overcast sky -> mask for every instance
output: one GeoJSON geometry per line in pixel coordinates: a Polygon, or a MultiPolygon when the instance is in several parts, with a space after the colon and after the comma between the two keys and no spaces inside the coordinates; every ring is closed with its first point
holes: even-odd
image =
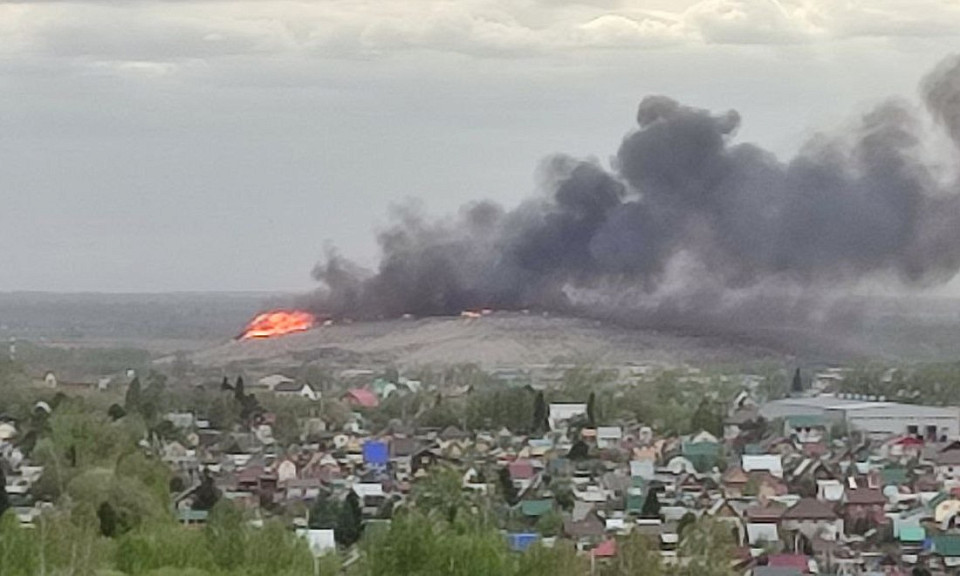
{"type": "Polygon", "coordinates": [[[367,265],[376,262],[375,229],[386,220],[389,204],[419,198],[433,214],[449,213],[471,199],[492,198],[510,207],[534,192],[537,162],[555,151],[607,160],[634,122],[637,104],[644,95],[661,93],[704,108],[740,110],[744,119],[738,140],[756,142],[787,156],[815,131],[835,126],[887,96],[915,98],[918,79],[951,50],[960,49],[960,0],[583,0],[321,0],[171,1],[121,0],[0,2],[0,290],[103,291],[231,290],[298,290],[312,286],[309,271],[328,241],[367,265]]]}

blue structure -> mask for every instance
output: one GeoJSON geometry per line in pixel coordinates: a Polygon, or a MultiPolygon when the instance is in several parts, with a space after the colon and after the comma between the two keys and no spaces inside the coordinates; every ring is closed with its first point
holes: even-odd
{"type": "Polygon", "coordinates": [[[507,535],[508,543],[511,550],[518,552],[523,552],[527,550],[539,540],[540,535],[536,533],[511,533],[507,535]]]}
{"type": "Polygon", "coordinates": [[[389,450],[387,442],[379,441],[369,440],[364,443],[362,452],[364,464],[378,466],[386,466],[389,461],[389,450]]]}

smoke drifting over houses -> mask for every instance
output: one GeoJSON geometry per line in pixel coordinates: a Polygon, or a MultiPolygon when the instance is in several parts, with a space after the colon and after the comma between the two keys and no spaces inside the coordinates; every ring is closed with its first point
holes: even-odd
{"type": "Polygon", "coordinates": [[[382,256],[378,271],[366,273],[333,251],[313,272],[321,286],[311,306],[326,315],[360,317],[454,314],[466,309],[560,308],[570,304],[571,291],[596,289],[608,294],[627,295],[643,309],[645,298],[672,313],[713,306],[727,293],[755,294],[771,284],[801,294],[820,293],[869,278],[897,278],[909,285],[926,285],[949,280],[960,270],[960,189],[955,176],[927,158],[937,135],[924,128],[928,116],[952,139],[954,160],[960,146],[960,57],[942,62],[920,85],[926,115],[907,102],[889,101],[878,106],[841,133],[821,135],[806,143],[795,157],[784,161],[754,144],[735,142],[741,119],[737,111],[717,112],[686,106],[665,96],[646,96],[639,105],[636,128],[625,136],[608,170],[596,162],[559,156],[547,159],[542,168],[544,193],[509,210],[484,200],[464,207],[454,220],[431,220],[410,209],[397,209],[390,226],[379,234],[382,256]]]}

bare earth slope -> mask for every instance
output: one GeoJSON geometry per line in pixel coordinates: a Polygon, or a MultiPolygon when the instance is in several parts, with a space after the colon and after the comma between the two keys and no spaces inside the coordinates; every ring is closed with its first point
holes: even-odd
{"type": "Polygon", "coordinates": [[[777,352],[753,345],[742,345],[708,337],[682,336],[638,329],[622,328],[584,319],[511,313],[499,313],[477,319],[446,317],[359,323],[329,326],[270,340],[233,341],[193,354],[190,358],[199,365],[212,367],[237,362],[280,364],[325,358],[335,362],[409,365],[475,363],[488,367],[516,367],[562,362],[594,363],[604,365],[621,365],[629,363],[653,363],[664,364],[726,362],[781,356],[777,352]]]}

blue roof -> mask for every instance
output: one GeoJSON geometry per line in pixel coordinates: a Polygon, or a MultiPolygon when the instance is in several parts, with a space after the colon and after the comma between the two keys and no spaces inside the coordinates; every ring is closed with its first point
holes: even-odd
{"type": "Polygon", "coordinates": [[[367,464],[386,465],[389,461],[389,454],[388,443],[381,441],[368,440],[363,445],[363,461],[367,464]]]}
{"type": "Polygon", "coordinates": [[[536,533],[512,533],[507,535],[508,542],[511,550],[521,552],[525,551],[539,540],[540,536],[536,533]]]}

